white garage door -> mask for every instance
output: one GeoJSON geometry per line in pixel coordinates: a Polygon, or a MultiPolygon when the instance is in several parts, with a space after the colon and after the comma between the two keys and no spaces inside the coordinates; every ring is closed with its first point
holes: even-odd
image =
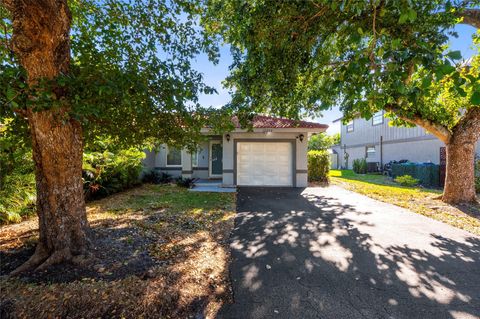
{"type": "Polygon", "coordinates": [[[260,186],[292,186],[292,144],[283,142],[239,142],[237,145],[237,185],[260,186]]]}

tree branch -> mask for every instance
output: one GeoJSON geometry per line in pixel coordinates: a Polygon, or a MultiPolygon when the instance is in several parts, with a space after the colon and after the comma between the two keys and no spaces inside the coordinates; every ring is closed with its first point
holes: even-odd
{"type": "Polygon", "coordinates": [[[462,24],[466,24],[474,27],[478,29],[480,28],[480,9],[464,9],[463,11],[459,12],[458,16],[463,18],[462,24]]]}
{"type": "Polygon", "coordinates": [[[0,0],[0,5],[3,5],[8,11],[12,12],[13,10],[13,0],[0,0]]]}
{"type": "Polygon", "coordinates": [[[399,118],[405,121],[422,127],[434,135],[439,139],[446,144],[449,142],[452,135],[448,128],[440,124],[434,122],[430,120],[422,118],[420,115],[416,114],[409,116],[405,116],[401,115],[401,109],[398,108],[392,105],[385,106],[385,110],[389,111],[395,114],[399,118]]]}

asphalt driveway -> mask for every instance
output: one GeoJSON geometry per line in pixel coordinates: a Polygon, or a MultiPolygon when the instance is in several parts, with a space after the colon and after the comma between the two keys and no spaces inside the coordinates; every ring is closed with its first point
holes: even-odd
{"type": "Polygon", "coordinates": [[[237,204],[237,215],[231,239],[232,256],[231,275],[234,292],[234,303],[225,306],[220,312],[219,318],[477,318],[480,314],[480,237],[386,203],[380,202],[335,186],[325,188],[289,189],[267,188],[239,188],[237,204]]]}

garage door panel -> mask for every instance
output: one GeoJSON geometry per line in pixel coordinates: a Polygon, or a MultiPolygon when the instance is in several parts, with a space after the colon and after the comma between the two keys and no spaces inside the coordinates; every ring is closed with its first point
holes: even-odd
{"type": "Polygon", "coordinates": [[[259,186],[263,185],[268,186],[292,186],[292,164],[293,158],[292,153],[293,151],[291,143],[285,142],[239,142],[237,145],[237,184],[242,185],[259,186]]]}

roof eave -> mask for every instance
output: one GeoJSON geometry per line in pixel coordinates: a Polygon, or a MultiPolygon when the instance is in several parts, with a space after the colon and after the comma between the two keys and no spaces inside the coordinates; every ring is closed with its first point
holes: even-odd
{"type": "MultiPolygon", "coordinates": [[[[284,128],[255,128],[254,127],[252,131],[246,130],[248,129],[237,128],[230,133],[245,133],[252,132],[257,133],[274,132],[296,132],[319,133],[324,132],[328,129],[328,125],[324,125],[323,127],[318,127],[310,128],[306,127],[284,128]]],[[[211,132],[211,128],[202,128],[200,133],[207,133],[211,132]]]]}

